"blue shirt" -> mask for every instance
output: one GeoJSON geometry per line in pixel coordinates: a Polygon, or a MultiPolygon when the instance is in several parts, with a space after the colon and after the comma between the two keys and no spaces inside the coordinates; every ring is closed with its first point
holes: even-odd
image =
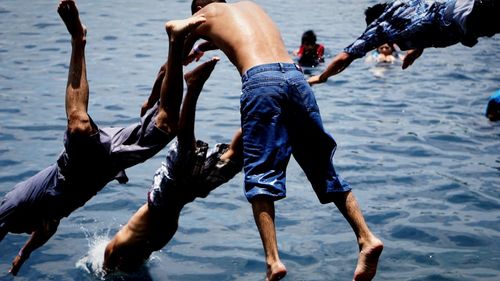
{"type": "MultiPolygon", "coordinates": [[[[368,52],[385,43],[395,43],[403,50],[432,47],[446,47],[461,42],[464,38],[465,31],[464,20],[471,11],[474,4],[474,0],[450,0],[443,2],[420,0],[397,0],[388,3],[386,8],[379,18],[375,19],[358,39],[343,50],[356,58],[362,57],[368,52]]],[[[474,42],[462,43],[471,47],[478,41],[474,42]]]]}

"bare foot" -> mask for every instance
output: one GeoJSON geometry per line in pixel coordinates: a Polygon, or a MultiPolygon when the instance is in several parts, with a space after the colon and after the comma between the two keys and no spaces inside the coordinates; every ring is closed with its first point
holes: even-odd
{"type": "Polygon", "coordinates": [[[184,78],[186,82],[188,89],[201,89],[208,78],[211,74],[216,64],[219,60],[221,59],[217,57],[213,57],[212,59],[208,61],[203,63],[184,75],[184,78]]]}
{"type": "Polygon", "coordinates": [[[57,10],[61,18],[65,24],[68,30],[71,35],[73,40],[78,40],[85,41],[86,32],[86,28],[81,22],[79,17],[79,13],[75,3],[73,0],[62,0],[59,5],[57,10]]]}
{"type": "Polygon", "coordinates": [[[268,267],[267,272],[266,281],[271,281],[280,280],[285,277],[286,273],[287,275],[287,270],[285,266],[281,262],[277,262],[272,265],[268,267]]]}
{"type": "Polygon", "coordinates": [[[165,25],[166,30],[171,40],[175,40],[176,37],[184,37],[193,29],[202,23],[206,21],[206,18],[202,15],[198,15],[200,16],[194,16],[186,19],[180,20],[176,20],[168,21],[165,25]]]}
{"type": "Polygon", "coordinates": [[[372,280],[376,273],[379,258],[382,252],[383,248],[383,243],[377,238],[375,237],[368,242],[370,243],[364,243],[361,249],[359,254],[357,266],[354,275],[353,281],[368,281],[372,280]]]}

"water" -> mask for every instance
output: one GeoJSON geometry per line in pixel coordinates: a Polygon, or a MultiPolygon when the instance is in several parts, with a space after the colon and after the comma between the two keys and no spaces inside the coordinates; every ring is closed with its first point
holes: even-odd
{"type": "MultiPolygon", "coordinates": [[[[335,158],[336,169],[352,184],[370,228],[386,242],[376,280],[498,280],[500,275],[500,199],[500,123],[491,123],[483,116],[487,97],[500,86],[499,36],[482,40],[472,49],[459,45],[444,49],[428,49],[412,67],[404,71],[395,66],[385,68],[382,75],[373,75],[373,67],[360,60],[325,84],[314,87],[327,130],[333,134],[339,145],[335,158]]],[[[2,0],[0,4],[0,197],[17,183],[53,162],[60,151],[65,123],[63,102],[70,48],[69,37],[55,10],[58,1],[27,1],[2,0]]],[[[90,113],[100,126],[123,126],[138,120],[140,105],[147,96],[158,67],[166,57],[167,40],[162,26],[166,20],[188,16],[190,1],[110,1],[79,1],[82,19],[89,28],[87,50],[88,74],[91,88],[90,113]]],[[[262,280],[264,275],[263,253],[249,205],[243,195],[241,174],[206,198],[187,206],[182,213],[179,230],[172,242],[159,252],[136,274],[111,276],[110,280],[262,280]]],[[[99,266],[104,245],[145,200],[152,175],[164,157],[161,152],[151,160],[128,171],[130,181],[125,187],[112,182],[84,206],[62,221],[57,233],[47,244],[33,253],[15,280],[101,280],[99,266]]],[[[319,204],[298,166],[292,161],[289,168],[288,198],[276,204],[278,236],[281,256],[289,271],[286,280],[351,280],[357,257],[357,245],[348,225],[334,206],[319,204]]],[[[304,1],[259,1],[280,26],[288,50],[297,48],[303,31],[313,29],[330,54],[336,54],[360,34],[364,26],[363,9],[377,1],[320,0],[304,1]]],[[[239,123],[239,76],[223,56],[200,98],[197,115],[197,136],[211,143],[229,140],[239,123]]],[[[26,240],[27,235],[8,235],[0,244],[0,280],[13,280],[7,273],[12,259],[26,240]]]]}

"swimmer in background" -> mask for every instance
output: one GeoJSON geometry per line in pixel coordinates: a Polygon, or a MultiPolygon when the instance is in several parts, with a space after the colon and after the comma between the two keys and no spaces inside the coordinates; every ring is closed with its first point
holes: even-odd
{"type": "Polygon", "coordinates": [[[382,78],[385,76],[385,72],[395,63],[400,63],[403,61],[404,57],[397,52],[394,44],[385,43],[378,47],[377,49],[366,55],[365,63],[372,64],[369,71],[377,78],[382,78]]]}
{"type": "Polygon", "coordinates": [[[397,52],[395,47],[391,44],[385,43],[379,47],[371,53],[366,56],[365,62],[370,63],[374,62],[377,63],[390,63],[390,64],[394,63],[398,61],[402,61],[404,57],[402,56],[397,52]]]}
{"type": "Polygon", "coordinates": [[[301,45],[298,50],[293,51],[293,55],[298,56],[298,65],[305,67],[315,67],[324,62],[324,46],[316,42],[317,38],[313,30],[309,30],[304,32],[301,39],[301,45]]]}
{"type": "Polygon", "coordinates": [[[488,102],[486,110],[486,117],[491,121],[500,121],[500,89],[490,96],[488,102]]]}

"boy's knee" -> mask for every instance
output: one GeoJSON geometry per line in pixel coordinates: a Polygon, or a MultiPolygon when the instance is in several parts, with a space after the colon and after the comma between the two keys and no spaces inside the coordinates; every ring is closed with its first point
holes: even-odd
{"type": "Polygon", "coordinates": [[[68,132],[71,134],[75,134],[88,135],[92,133],[93,129],[90,120],[90,118],[86,112],[76,111],[74,111],[68,114],[68,132]]]}

